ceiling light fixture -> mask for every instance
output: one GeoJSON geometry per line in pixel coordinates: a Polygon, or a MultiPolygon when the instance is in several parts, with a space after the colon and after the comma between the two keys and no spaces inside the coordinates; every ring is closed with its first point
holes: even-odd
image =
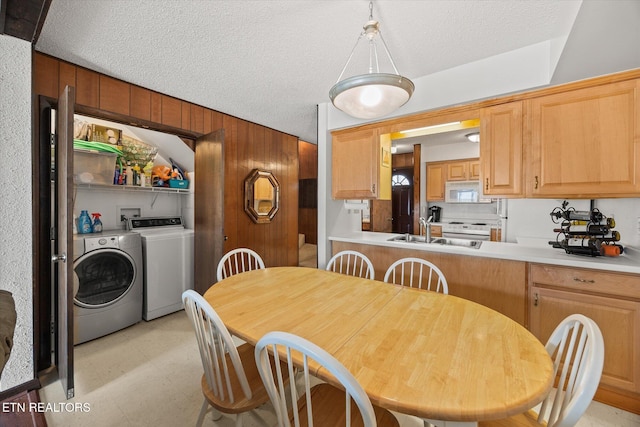
{"type": "Polygon", "coordinates": [[[480,139],[480,135],[479,132],[472,132],[474,133],[467,134],[465,135],[468,140],[474,143],[478,143],[480,139]]]}
{"type": "Polygon", "coordinates": [[[335,107],[354,117],[364,119],[371,119],[381,117],[390,113],[405,104],[410,98],[414,90],[414,85],[412,81],[400,75],[395,65],[380,31],[379,23],[373,19],[373,5],[371,1],[369,5],[370,13],[369,20],[365,25],[336,83],[331,89],[329,93],[330,98],[335,107]],[[359,42],[364,35],[369,41],[369,70],[367,74],[356,75],[341,80],[359,42]],[[378,35],[396,74],[380,73],[378,59],[376,40],[378,35]]]}

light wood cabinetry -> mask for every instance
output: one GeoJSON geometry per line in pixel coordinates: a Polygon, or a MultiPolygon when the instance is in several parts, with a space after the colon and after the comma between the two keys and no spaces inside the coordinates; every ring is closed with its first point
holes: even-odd
{"type": "Polygon", "coordinates": [[[526,262],[470,256],[457,255],[425,251],[332,241],[332,250],[334,254],[342,250],[355,250],[364,254],[371,260],[374,266],[376,280],[382,280],[388,266],[398,259],[405,257],[417,257],[431,261],[441,269],[448,282],[449,294],[467,299],[489,307],[509,317],[520,324],[525,325],[526,317],[526,262]],[[464,268],[459,267],[464,264],[464,268]]]}
{"type": "Polygon", "coordinates": [[[439,162],[428,162],[426,165],[426,171],[427,201],[445,201],[445,181],[461,181],[478,180],[480,175],[480,163],[479,159],[463,159],[461,160],[439,162]]]}
{"type": "Polygon", "coordinates": [[[620,196],[636,196],[640,191],[640,86],[640,80],[631,80],[569,91],[527,100],[530,113],[531,161],[527,185],[529,195],[535,197],[571,197],[586,198],[620,196]]]}
{"type": "Polygon", "coordinates": [[[390,138],[382,138],[375,129],[367,129],[344,132],[337,132],[333,134],[332,143],[332,195],[334,199],[376,199],[389,200],[391,196],[391,156],[390,149],[391,143],[390,138]]]}
{"type": "Polygon", "coordinates": [[[530,270],[530,294],[529,299],[530,329],[542,342],[546,341],[555,327],[567,316],[574,313],[581,313],[594,320],[602,331],[605,347],[605,362],[599,390],[596,396],[600,401],[622,407],[629,408],[636,404],[636,410],[640,396],[640,278],[636,275],[536,264],[532,264],[530,270]]]}
{"type": "Polygon", "coordinates": [[[478,180],[480,177],[480,163],[478,159],[472,160],[458,160],[447,163],[447,181],[457,181],[478,180]]]}
{"type": "Polygon", "coordinates": [[[481,113],[480,160],[482,167],[482,172],[481,176],[483,188],[483,194],[510,197],[523,196],[523,119],[523,101],[518,101],[505,104],[484,108],[481,113]]]}
{"type": "Polygon", "coordinates": [[[427,201],[444,201],[445,197],[444,190],[445,175],[447,167],[446,168],[446,163],[434,163],[426,163],[426,197],[427,201]]]}

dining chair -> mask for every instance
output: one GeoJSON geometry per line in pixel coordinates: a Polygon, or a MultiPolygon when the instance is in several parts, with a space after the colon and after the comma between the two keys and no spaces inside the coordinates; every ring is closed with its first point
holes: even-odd
{"type": "Polygon", "coordinates": [[[363,254],[359,252],[351,250],[345,250],[337,253],[327,262],[326,270],[369,279],[374,279],[375,273],[372,262],[363,254]]]}
{"type": "Polygon", "coordinates": [[[217,281],[220,281],[230,276],[246,271],[261,269],[265,269],[265,265],[259,254],[248,248],[237,248],[226,253],[221,259],[217,267],[217,281]]]}
{"type": "Polygon", "coordinates": [[[538,412],[533,410],[505,419],[479,423],[479,427],[504,427],[508,426],[537,427],[543,426],[552,427],[573,427],[579,420],[591,402],[598,386],[603,369],[604,357],[604,343],[602,334],[598,326],[592,319],[580,314],[572,314],[563,320],[552,333],[546,345],[546,349],[553,360],[554,371],[557,387],[553,388],[540,407],[538,412]]]}
{"type": "Polygon", "coordinates": [[[196,425],[201,426],[209,406],[214,408],[214,418],[219,415],[216,411],[228,414],[236,414],[236,427],[242,427],[244,415],[249,414],[259,423],[266,424],[253,410],[269,401],[269,396],[264,387],[256,366],[254,354],[254,347],[248,344],[244,344],[236,348],[230,334],[220,318],[208,302],[199,294],[193,290],[187,290],[181,295],[186,312],[195,332],[204,373],[201,380],[201,384],[204,400],[196,425]]]}
{"type": "Polygon", "coordinates": [[[389,411],[372,405],[366,393],[354,377],[341,363],[325,350],[310,341],[290,333],[276,331],[267,333],[257,342],[255,350],[255,362],[275,410],[279,427],[318,425],[336,426],[341,424],[367,427],[382,426],[399,426],[399,422],[389,411]],[[340,388],[311,377],[311,371],[319,366],[334,377],[341,384],[340,388]],[[281,366],[272,362],[272,357],[279,357],[287,367],[289,381],[285,380],[283,371],[276,369],[275,373],[271,366],[281,366]],[[294,373],[297,368],[301,372],[297,375],[299,383],[297,388],[294,373]],[[294,367],[294,357],[298,364],[294,367]]]}
{"type": "Polygon", "coordinates": [[[419,258],[409,257],[402,258],[394,262],[386,271],[383,281],[389,283],[403,285],[448,294],[448,285],[445,276],[437,266],[430,262],[419,258]]]}

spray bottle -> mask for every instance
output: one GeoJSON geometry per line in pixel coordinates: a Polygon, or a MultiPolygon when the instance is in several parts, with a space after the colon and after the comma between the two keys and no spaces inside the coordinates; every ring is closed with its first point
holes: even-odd
{"type": "Polygon", "coordinates": [[[93,221],[93,232],[95,233],[102,232],[103,230],[103,225],[100,219],[101,215],[100,213],[92,213],[93,221]]]}

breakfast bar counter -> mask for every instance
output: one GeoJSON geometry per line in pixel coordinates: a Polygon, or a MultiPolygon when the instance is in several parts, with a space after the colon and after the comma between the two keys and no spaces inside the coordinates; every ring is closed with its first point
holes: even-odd
{"type": "Polygon", "coordinates": [[[627,273],[640,274],[640,252],[635,248],[626,246],[623,254],[617,257],[608,257],[600,256],[596,257],[567,254],[564,250],[542,245],[531,245],[515,243],[483,241],[479,249],[437,244],[427,244],[423,242],[388,241],[400,234],[373,232],[348,232],[333,235],[329,237],[330,241],[378,246],[392,248],[400,248],[418,251],[434,252],[517,261],[611,271],[627,273]]]}

